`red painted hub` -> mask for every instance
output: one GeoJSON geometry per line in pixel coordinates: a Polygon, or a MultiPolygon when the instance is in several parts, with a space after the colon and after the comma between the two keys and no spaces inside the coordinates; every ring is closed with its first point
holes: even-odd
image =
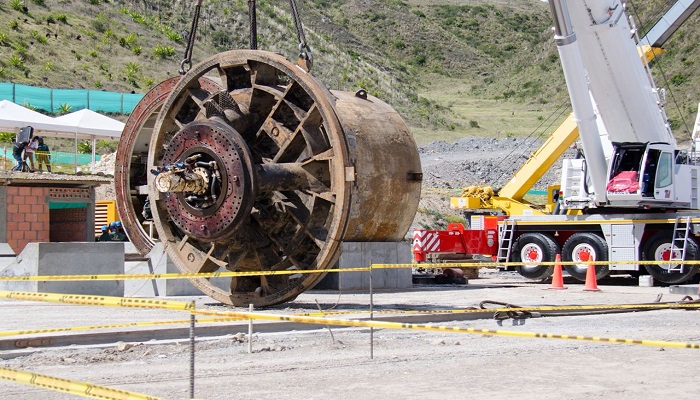
{"type": "Polygon", "coordinates": [[[252,166],[251,156],[246,144],[238,133],[227,124],[216,119],[211,119],[204,121],[195,121],[185,126],[174,136],[164,154],[162,164],[166,165],[181,161],[193,155],[201,155],[202,159],[216,161],[221,178],[215,181],[216,189],[212,188],[217,198],[213,204],[201,208],[194,202],[187,200],[188,193],[164,193],[162,197],[171,220],[182,230],[190,236],[210,241],[225,240],[231,237],[252,208],[255,196],[256,179],[252,166]]]}

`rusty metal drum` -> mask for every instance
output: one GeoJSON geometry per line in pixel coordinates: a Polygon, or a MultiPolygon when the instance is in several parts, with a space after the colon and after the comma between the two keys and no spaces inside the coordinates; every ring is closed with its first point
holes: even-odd
{"type": "MultiPolygon", "coordinates": [[[[328,90],[319,80],[278,54],[255,50],[237,50],[215,55],[198,64],[169,88],[170,94],[161,102],[151,133],[141,124],[126,130],[122,141],[150,134],[146,161],[137,167],[149,171],[146,184],[138,190],[146,190],[157,234],[171,260],[185,273],[228,271],[241,272],[222,285],[204,278],[190,279],[202,292],[227,305],[264,307],[288,301],[315,285],[325,275],[313,271],[331,268],[339,258],[341,241],[402,241],[414,218],[420,195],[422,173],[416,145],[404,121],[391,106],[361,90],[355,93],[328,90]]],[[[134,159],[137,145],[120,145],[119,160],[134,159]]],[[[124,178],[132,176],[133,161],[118,176],[123,190],[135,190],[124,178]]],[[[133,221],[128,236],[145,234],[138,218],[122,218],[133,221]]],[[[120,206],[120,212],[136,213],[134,206],[120,206]]],[[[148,251],[148,243],[137,248],[148,251]]]]}

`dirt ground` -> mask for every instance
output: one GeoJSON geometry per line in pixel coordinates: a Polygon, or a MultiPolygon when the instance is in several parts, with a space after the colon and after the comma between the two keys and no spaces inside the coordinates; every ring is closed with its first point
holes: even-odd
{"type": "MultiPolygon", "coordinates": [[[[332,328],[334,341],[325,326],[314,330],[254,335],[253,353],[249,355],[245,335],[238,334],[197,341],[196,350],[195,398],[204,399],[437,399],[464,398],[587,399],[695,398],[699,350],[566,340],[403,330],[374,329],[372,359],[369,328],[332,328]]],[[[71,347],[47,350],[0,361],[2,366],[133,391],[168,399],[189,399],[189,343],[145,342],[126,349],[115,344],[97,347],[71,347]]],[[[683,298],[662,287],[638,287],[636,278],[618,279],[611,285],[600,284],[601,292],[583,292],[581,284],[566,280],[568,290],[546,290],[548,284],[527,282],[513,273],[482,269],[482,278],[473,280],[467,285],[419,286],[403,291],[383,291],[373,294],[376,311],[461,308],[477,306],[483,300],[503,301],[523,306],[649,303],[662,296],[661,301],[677,301],[683,298]]],[[[447,322],[436,324],[517,332],[532,332],[700,343],[700,314],[696,311],[660,310],[623,314],[551,317],[499,322],[492,319],[447,322]]],[[[2,300],[0,306],[4,330],[170,319],[185,317],[170,311],[107,309],[2,300]]],[[[293,302],[263,312],[285,314],[316,311],[316,301],[325,309],[367,311],[369,302],[369,293],[340,293],[333,291],[309,291],[293,302]]],[[[4,399],[68,399],[69,395],[0,380],[4,399]]],[[[223,309],[207,298],[196,298],[198,308],[223,309]]]]}

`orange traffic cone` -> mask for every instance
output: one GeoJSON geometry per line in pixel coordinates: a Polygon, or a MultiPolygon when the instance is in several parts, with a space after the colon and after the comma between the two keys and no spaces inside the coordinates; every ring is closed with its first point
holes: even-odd
{"type": "Polygon", "coordinates": [[[555,260],[554,272],[552,278],[552,285],[547,289],[552,289],[559,290],[568,289],[563,284],[563,278],[561,262],[561,258],[560,254],[557,254],[555,260]]]}
{"type": "MultiPolygon", "coordinates": [[[[597,283],[596,272],[594,264],[589,264],[587,270],[584,291],[598,291],[602,290],[597,287],[597,283]]],[[[589,261],[593,262],[592,256],[589,261]]]]}

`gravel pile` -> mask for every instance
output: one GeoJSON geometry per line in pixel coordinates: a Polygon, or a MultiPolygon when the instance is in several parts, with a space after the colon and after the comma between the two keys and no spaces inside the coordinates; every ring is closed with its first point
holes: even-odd
{"type": "MultiPolygon", "coordinates": [[[[507,138],[488,138],[466,137],[452,143],[437,141],[419,148],[423,173],[423,186],[428,188],[459,189],[473,185],[487,185],[498,188],[505,184],[542,143],[539,139],[507,138]]],[[[534,189],[546,189],[546,185],[558,183],[561,175],[559,166],[561,162],[557,162],[537,184],[534,189]]],[[[564,156],[573,157],[574,151],[569,149],[564,156]]]]}

